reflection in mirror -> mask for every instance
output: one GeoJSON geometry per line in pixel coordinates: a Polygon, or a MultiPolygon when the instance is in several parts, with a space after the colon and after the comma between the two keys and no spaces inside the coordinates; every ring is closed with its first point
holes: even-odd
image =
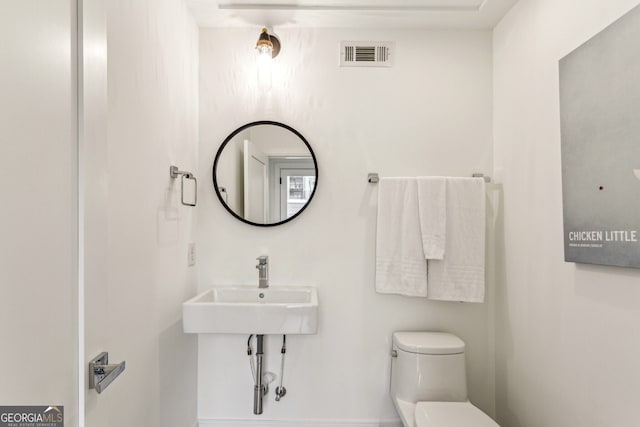
{"type": "Polygon", "coordinates": [[[248,124],[238,129],[226,138],[216,156],[213,169],[213,181],[218,197],[227,210],[240,220],[254,225],[269,226],[281,224],[290,220],[299,215],[310,202],[314,194],[317,180],[317,166],[314,154],[310,146],[303,136],[293,128],[278,122],[262,121],[248,124]]]}

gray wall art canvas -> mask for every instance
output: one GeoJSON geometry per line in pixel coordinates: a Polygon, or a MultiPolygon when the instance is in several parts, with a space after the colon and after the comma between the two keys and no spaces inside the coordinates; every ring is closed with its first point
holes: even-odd
{"type": "Polygon", "coordinates": [[[637,7],[560,61],[560,87],[563,202],[565,261],[640,268],[640,7],[637,7]]]}

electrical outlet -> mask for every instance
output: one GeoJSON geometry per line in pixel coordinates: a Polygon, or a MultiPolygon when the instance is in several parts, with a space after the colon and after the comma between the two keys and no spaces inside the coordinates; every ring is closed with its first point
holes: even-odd
{"type": "Polygon", "coordinates": [[[188,266],[194,266],[196,263],[196,247],[195,243],[189,243],[188,248],[188,266]]]}

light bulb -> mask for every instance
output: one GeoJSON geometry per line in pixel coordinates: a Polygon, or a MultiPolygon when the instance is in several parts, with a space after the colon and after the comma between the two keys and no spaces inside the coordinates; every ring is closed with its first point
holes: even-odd
{"type": "Polygon", "coordinates": [[[272,63],[273,47],[266,44],[263,44],[256,47],[257,57],[257,78],[258,88],[263,91],[269,91],[272,86],[272,63]]]}

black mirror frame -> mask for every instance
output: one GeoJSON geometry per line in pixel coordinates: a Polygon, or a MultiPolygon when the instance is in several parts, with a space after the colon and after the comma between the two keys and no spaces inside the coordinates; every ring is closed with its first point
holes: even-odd
{"type": "Polygon", "coordinates": [[[244,125],[232,132],[223,142],[217,151],[212,170],[212,177],[214,189],[218,199],[224,208],[235,218],[247,224],[260,227],[271,227],[281,225],[291,221],[299,216],[309,205],[312,201],[318,186],[318,164],[314,153],[308,141],[295,129],[285,124],[274,121],[256,121],[244,125]],[[224,149],[229,142],[239,133],[250,127],[259,125],[274,125],[288,130],[298,136],[306,146],[310,153],[314,163],[315,175],[316,179],[314,188],[307,202],[296,214],[285,220],[277,222],[265,224],[261,224],[246,220],[231,209],[224,200],[218,188],[218,183],[216,177],[216,172],[219,160],[224,149]]]}

